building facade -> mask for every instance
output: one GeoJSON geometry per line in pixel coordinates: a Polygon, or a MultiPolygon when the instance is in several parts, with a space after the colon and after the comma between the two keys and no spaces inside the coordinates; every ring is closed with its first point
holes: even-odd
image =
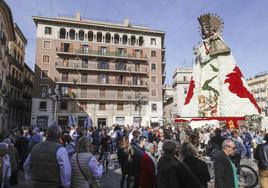
{"type": "Polygon", "coordinates": [[[171,85],[169,86],[170,85],[165,85],[164,89],[163,104],[163,110],[164,108],[163,117],[163,124],[172,124],[172,121],[174,113],[174,103],[173,99],[174,95],[174,90],[171,85]]]}
{"type": "Polygon", "coordinates": [[[266,72],[262,72],[264,73],[257,74],[255,77],[247,79],[247,82],[250,88],[251,92],[256,100],[256,101],[261,109],[261,113],[262,115],[267,117],[268,115],[268,73],[266,72]]]}
{"type": "Polygon", "coordinates": [[[174,106],[174,116],[180,117],[181,111],[187,95],[187,93],[191,78],[192,78],[192,68],[190,67],[180,67],[182,68],[178,68],[174,71],[173,76],[172,86],[174,90],[173,104],[174,106]]]}
{"type": "Polygon", "coordinates": [[[8,5],[4,1],[0,1],[0,26],[1,24],[0,33],[0,132],[4,132],[3,131],[8,129],[9,121],[9,98],[8,94],[9,86],[8,82],[9,68],[10,63],[9,48],[9,42],[15,40],[15,36],[13,19],[11,10],[8,5]]]}
{"type": "Polygon", "coordinates": [[[32,125],[36,125],[41,127],[45,127],[51,124],[55,121],[64,126],[67,124],[68,116],[73,115],[76,123],[74,124],[82,125],[87,116],[91,117],[94,125],[133,124],[150,125],[156,118],[161,117],[163,113],[162,96],[162,87],[165,79],[164,68],[165,51],[164,47],[164,32],[131,25],[127,19],[121,24],[103,22],[86,20],[82,20],[79,13],[73,18],[55,18],[33,17],[37,28],[35,74],[35,89],[33,94],[32,115],[32,125]]]}
{"type": "Polygon", "coordinates": [[[32,95],[34,87],[34,73],[29,66],[25,63],[24,64],[23,82],[22,96],[23,110],[22,108],[23,113],[22,122],[22,126],[27,126],[31,125],[31,117],[32,99],[32,95]]]}

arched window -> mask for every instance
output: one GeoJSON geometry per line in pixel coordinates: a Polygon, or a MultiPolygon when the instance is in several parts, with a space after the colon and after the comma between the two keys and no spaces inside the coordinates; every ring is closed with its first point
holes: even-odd
{"type": "Polygon", "coordinates": [[[69,33],[69,37],[71,40],[75,40],[75,30],[74,29],[70,29],[69,33]]]}
{"type": "Polygon", "coordinates": [[[114,44],[119,44],[119,34],[114,34],[114,44]]]}
{"type": "Polygon", "coordinates": [[[102,42],[102,34],[103,33],[99,32],[97,34],[97,42],[102,42]]]}
{"type": "Polygon", "coordinates": [[[111,41],[111,34],[110,33],[106,33],[105,37],[105,41],[106,43],[110,43],[111,41]]]}
{"type": "Polygon", "coordinates": [[[65,28],[61,28],[60,31],[60,39],[65,39],[66,35],[66,29],[65,28]]]}
{"type": "Polygon", "coordinates": [[[135,45],[136,41],[136,38],[133,34],[131,37],[131,45],[135,45]]]}
{"type": "Polygon", "coordinates": [[[127,39],[128,39],[126,34],[124,34],[123,37],[123,41],[122,42],[123,44],[127,44],[127,39]]]}
{"type": "Polygon", "coordinates": [[[143,46],[144,40],[142,36],[140,36],[139,39],[139,46],[143,46]]]}
{"type": "Polygon", "coordinates": [[[93,33],[94,32],[90,31],[88,33],[88,41],[93,41],[93,33]]]}
{"type": "Polygon", "coordinates": [[[79,40],[83,41],[84,39],[84,32],[85,31],[81,30],[79,32],[79,40]]]}

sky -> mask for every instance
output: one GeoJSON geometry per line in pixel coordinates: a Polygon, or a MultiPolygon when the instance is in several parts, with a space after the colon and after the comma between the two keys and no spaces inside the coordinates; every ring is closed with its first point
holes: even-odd
{"type": "Polygon", "coordinates": [[[230,48],[245,78],[251,77],[263,71],[268,71],[268,0],[5,0],[11,8],[14,22],[18,24],[28,41],[25,61],[33,70],[35,61],[35,45],[36,27],[31,16],[57,17],[59,15],[75,16],[76,11],[80,11],[82,18],[94,19],[102,21],[119,22],[123,23],[124,18],[129,18],[131,24],[146,26],[153,29],[157,29],[165,32],[166,62],[166,73],[167,71],[166,83],[171,84],[174,70],[179,67],[192,66],[194,57],[192,52],[193,46],[198,44],[201,40],[197,18],[201,14],[210,12],[216,14],[222,18],[224,25],[222,37],[230,48]]]}

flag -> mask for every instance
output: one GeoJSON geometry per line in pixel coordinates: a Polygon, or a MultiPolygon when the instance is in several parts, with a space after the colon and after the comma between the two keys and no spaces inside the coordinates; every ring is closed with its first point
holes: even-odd
{"type": "Polygon", "coordinates": [[[83,124],[85,129],[86,127],[86,129],[92,126],[93,122],[92,124],[92,120],[88,115],[84,122],[83,124]]]}
{"type": "Polygon", "coordinates": [[[75,122],[75,120],[73,116],[71,115],[69,115],[68,118],[68,127],[74,126],[75,122]]]}

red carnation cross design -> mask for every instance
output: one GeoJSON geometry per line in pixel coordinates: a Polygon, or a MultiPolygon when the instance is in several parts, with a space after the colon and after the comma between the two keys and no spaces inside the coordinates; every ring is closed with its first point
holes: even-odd
{"type": "Polygon", "coordinates": [[[243,76],[239,68],[236,66],[232,72],[225,77],[227,77],[224,83],[229,83],[229,90],[233,93],[237,95],[238,97],[243,98],[248,98],[252,104],[253,104],[260,114],[261,110],[258,105],[252,94],[251,94],[243,84],[242,79],[241,79],[243,76]]]}

